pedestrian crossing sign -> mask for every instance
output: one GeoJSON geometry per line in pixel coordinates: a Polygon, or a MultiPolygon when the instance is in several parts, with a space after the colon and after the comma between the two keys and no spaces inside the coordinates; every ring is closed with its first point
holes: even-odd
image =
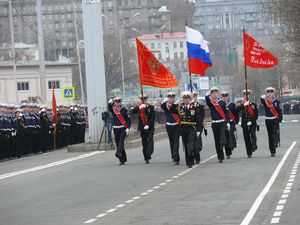
{"type": "Polygon", "coordinates": [[[63,90],[63,99],[66,100],[74,100],[75,98],[75,90],[74,86],[70,87],[63,87],[62,92],[63,90]]]}

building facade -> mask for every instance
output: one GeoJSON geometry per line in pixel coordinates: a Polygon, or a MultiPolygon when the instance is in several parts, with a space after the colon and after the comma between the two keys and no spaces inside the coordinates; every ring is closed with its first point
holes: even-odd
{"type": "MultiPolygon", "coordinates": [[[[174,32],[172,33],[168,33],[150,34],[146,34],[138,37],[153,53],[156,57],[158,59],[162,61],[168,61],[176,59],[183,59],[181,60],[187,59],[186,37],[186,34],[183,32],[174,32]]],[[[132,40],[133,45],[135,46],[135,40],[132,40]]]]}
{"type": "MultiPolygon", "coordinates": [[[[76,45],[75,30],[75,18],[77,21],[79,40],[83,40],[82,4],[82,0],[44,0],[42,9],[43,17],[43,21],[45,49],[45,56],[47,60],[57,60],[60,54],[66,57],[71,57],[75,52],[76,45]]],[[[142,32],[149,32],[157,30],[165,24],[168,18],[165,12],[159,12],[161,5],[159,0],[102,0],[103,28],[105,32],[113,34],[120,29],[127,30],[126,35],[136,36],[130,27],[134,27],[142,32]],[[130,20],[136,13],[140,13],[137,18],[130,20]]],[[[33,44],[37,43],[38,35],[37,30],[36,7],[36,0],[12,0],[13,28],[16,42],[20,42],[28,44],[33,44]]],[[[4,0],[0,0],[0,43],[10,43],[9,13],[8,2],[4,0]]]]}
{"type": "Polygon", "coordinates": [[[280,24],[277,20],[270,21],[266,20],[265,16],[258,1],[254,0],[196,0],[196,10],[194,14],[195,20],[195,25],[198,29],[206,34],[213,30],[237,30],[241,31],[244,26],[247,31],[253,35],[258,36],[272,35],[274,33],[278,33],[280,24]]]}
{"type": "MultiPolygon", "coordinates": [[[[16,76],[16,80],[14,79],[12,63],[10,62],[0,62],[0,102],[7,103],[19,104],[25,101],[31,102],[34,101],[41,102],[40,97],[40,75],[39,66],[38,62],[22,62],[17,64],[16,76]],[[15,100],[17,99],[16,95],[18,95],[18,102],[15,100]]],[[[76,64],[65,64],[54,62],[46,62],[46,70],[45,70],[47,94],[47,102],[43,102],[43,104],[51,105],[52,97],[52,86],[54,86],[56,96],[57,104],[65,104],[67,105],[71,103],[63,100],[62,92],[62,88],[66,86],[68,87],[73,85],[72,78],[72,68],[78,65],[76,64]]]]}

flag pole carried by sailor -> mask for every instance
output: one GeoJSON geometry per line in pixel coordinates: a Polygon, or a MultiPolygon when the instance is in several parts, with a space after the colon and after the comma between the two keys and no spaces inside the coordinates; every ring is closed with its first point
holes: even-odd
{"type": "Polygon", "coordinates": [[[171,72],[161,63],[159,61],[149,49],[144,45],[140,39],[136,37],[137,55],[138,59],[140,79],[141,93],[140,97],[141,103],[132,108],[130,112],[139,114],[139,123],[138,128],[142,140],[144,159],[146,164],[149,164],[149,161],[154,150],[154,142],[153,140],[155,124],[155,115],[154,106],[147,103],[148,97],[143,92],[143,85],[161,88],[169,88],[178,86],[178,82],[171,72]]]}

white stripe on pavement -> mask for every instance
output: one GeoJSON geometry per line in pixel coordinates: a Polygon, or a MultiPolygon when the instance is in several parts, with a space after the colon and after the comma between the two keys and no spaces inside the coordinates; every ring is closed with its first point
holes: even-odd
{"type": "Polygon", "coordinates": [[[0,176],[0,180],[16,176],[20,175],[37,171],[53,167],[68,163],[76,161],[82,159],[99,154],[106,152],[104,151],[95,151],[95,152],[84,154],[76,157],[70,158],[64,160],[58,161],[51,163],[35,167],[18,171],[13,172],[1,175],[0,176]]]}
{"type": "Polygon", "coordinates": [[[251,221],[256,212],[264,198],[269,191],[274,182],[278,175],[287,158],[294,147],[296,143],[296,141],[294,141],[281,160],[270,179],[265,187],[259,195],[252,206],[244,219],[241,224],[242,225],[248,225],[251,221]]]}

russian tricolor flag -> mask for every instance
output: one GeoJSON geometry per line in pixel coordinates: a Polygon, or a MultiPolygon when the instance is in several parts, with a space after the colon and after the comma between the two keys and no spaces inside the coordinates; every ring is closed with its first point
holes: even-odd
{"type": "Polygon", "coordinates": [[[198,31],[190,28],[186,26],[186,33],[187,47],[188,55],[189,71],[190,73],[199,74],[203,77],[205,75],[206,69],[212,66],[212,63],[210,57],[208,46],[208,42],[203,38],[202,34],[198,31]]]}

